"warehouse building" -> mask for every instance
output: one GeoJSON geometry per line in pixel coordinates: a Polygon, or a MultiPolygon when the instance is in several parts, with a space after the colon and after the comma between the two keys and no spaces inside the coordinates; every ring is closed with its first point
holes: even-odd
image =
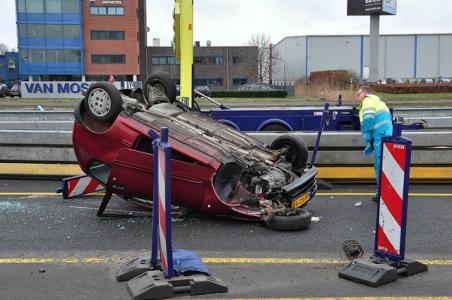
{"type": "MultiPolygon", "coordinates": [[[[365,35],[343,35],[341,36],[298,36],[286,37],[274,46],[275,52],[279,54],[281,67],[277,69],[273,75],[273,80],[277,83],[285,82],[292,83],[300,79],[304,79],[309,77],[310,72],[330,70],[348,70],[354,72],[360,79],[367,79],[369,72],[369,37],[365,35]]],[[[452,78],[452,34],[413,34],[409,35],[380,35],[379,78],[384,79],[390,78],[397,79],[452,78]]]]}

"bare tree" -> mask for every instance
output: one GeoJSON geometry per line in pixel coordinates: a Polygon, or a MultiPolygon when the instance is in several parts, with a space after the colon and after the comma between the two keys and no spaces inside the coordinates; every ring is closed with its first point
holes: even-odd
{"type": "Polygon", "coordinates": [[[258,66],[258,79],[259,83],[265,83],[269,82],[271,72],[277,72],[281,65],[281,59],[279,59],[279,54],[274,48],[270,51],[271,44],[272,44],[270,36],[268,36],[264,33],[260,34],[259,33],[252,35],[248,43],[249,46],[253,46],[258,48],[257,64],[258,66]]]}
{"type": "Polygon", "coordinates": [[[4,43],[0,43],[0,55],[4,55],[6,51],[7,52],[9,51],[9,47],[5,44],[4,43]]]}

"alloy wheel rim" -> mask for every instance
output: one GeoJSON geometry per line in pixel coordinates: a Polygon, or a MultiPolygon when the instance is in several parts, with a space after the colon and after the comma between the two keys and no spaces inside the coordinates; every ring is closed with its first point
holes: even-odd
{"type": "Polygon", "coordinates": [[[99,117],[103,117],[103,116],[107,115],[111,108],[111,99],[107,92],[103,89],[99,88],[96,88],[91,91],[88,98],[88,104],[90,109],[93,114],[99,117]]]}

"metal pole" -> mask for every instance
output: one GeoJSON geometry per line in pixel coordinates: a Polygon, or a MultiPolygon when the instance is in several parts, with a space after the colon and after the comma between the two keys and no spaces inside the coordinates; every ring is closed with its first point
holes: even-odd
{"type": "Polygon", "coordinates": [[[370,34],[369,41],[370,39],[369,46],[369,82],[377,82],[379,78],[379,38],[380,14],[371,14],[370,17],[370,34]]]}

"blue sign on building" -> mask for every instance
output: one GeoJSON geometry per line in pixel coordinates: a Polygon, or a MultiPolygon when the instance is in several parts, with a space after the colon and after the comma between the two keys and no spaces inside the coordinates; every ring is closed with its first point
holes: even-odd
{"type": "Polygon", "coordinates": [[[83,68],[84,64],[83,59],[83,35],[82,4],[81,0],[16,0],[18,36],[18,45],[20,56],[20,74],[23,75],[41,76],[40,80],[50,80],[63,78],[67,80],[80,80],[81,76],[84,72],[83,68]]]}

